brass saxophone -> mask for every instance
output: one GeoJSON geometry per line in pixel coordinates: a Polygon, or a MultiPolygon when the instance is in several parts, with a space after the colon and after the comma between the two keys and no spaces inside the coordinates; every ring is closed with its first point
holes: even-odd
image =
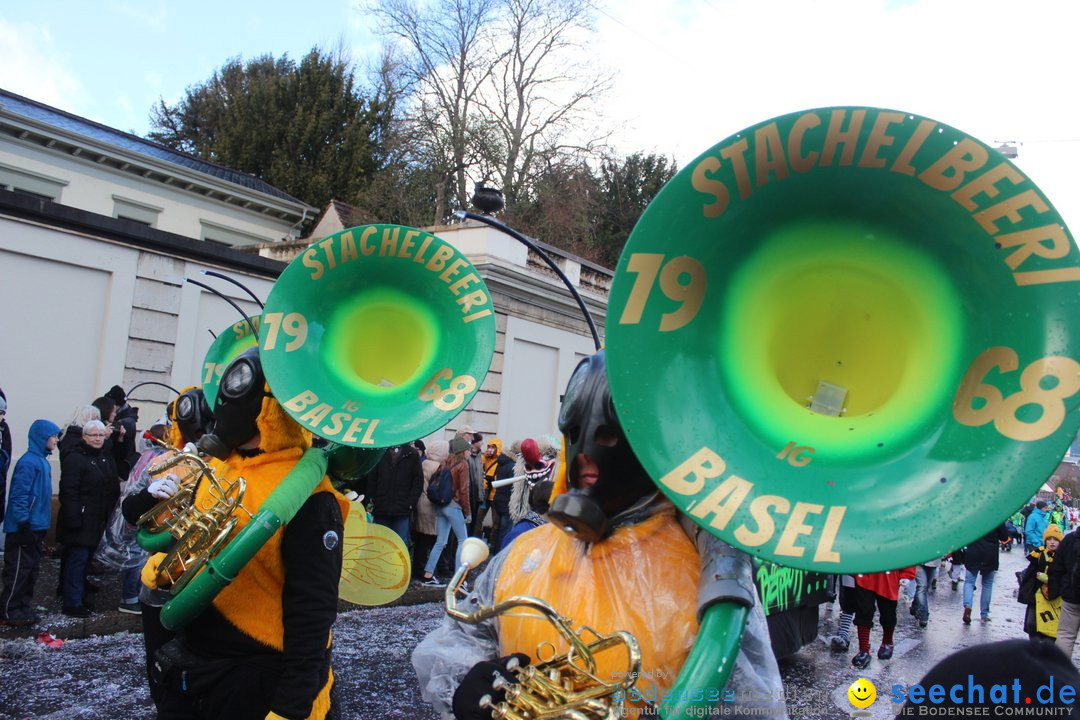
{"type": "Polygon", "coordinates": [[[457,607],[457,594],[468,571],[484,561],[488,554],[487,544],[477,538],[467,538],[461,547],[461,564],[447,587],[445,598],[447,614],[454,619],[472,624],[518,609],[530,609],[552,624],[569,645],[569,651],[557,656],[554,647],[546,643],[537,648],[538,664],[521,667],[511,662],[507,667],[514,676],[512,682],[499,675],[492,686],[497,690],[505,690],[506,700],[496,704],[486,695],[481,701],[481,707],[491,707],[493,720],[611,720],[622,717],[626,692],[640,676],[642,659],[638,642],[632,634],[621,630],[604,636],[586,625],[575,631],[571,626],[572,620],[561,615],[547,602],[531,596],[517,595],[491,606],[482,606],[470,613],[457,607]],[[623,647],[628,665],[617,682],[607,682],[596,675],[596,654],[623,647]]]}
{"type": "Polygon", "coordinates": [[[179,593],[209,559],[213,557],[229,537],[238,521],[234,514],[238,510],[251,514],[242,504],[246,484],[242,476],[230,481],[222,481],[207,463],[197,454],[171,449],[146,470],[152,481],[168,475],[172,476],[179,486],[178,492],[154,506],[139,518],[138,526],[152,535],[168,534],[172,539],[164,559],[158,564],[156,578],[158,587],[171,589],[174,594],[179,593]],[[196,502],[197,492],[204,482],[208,490],[206,497],[196,502]]]}

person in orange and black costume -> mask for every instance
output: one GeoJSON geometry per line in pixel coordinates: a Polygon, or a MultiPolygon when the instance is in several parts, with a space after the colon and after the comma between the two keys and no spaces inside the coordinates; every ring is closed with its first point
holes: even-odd
{"type": "MultiPolygon", "coordinates": [[[[158,504],[172,497],[179,489],[174,475],[151,478],[148,471],[167,449],[152,445],[141,457],[133,470],[135,481],[130,493],[121,500],[121,511],[126,521],[136,526],[140,517],[158,504]]],[[[213,419],[202,390],[199,386],[184,389],[176,400],[167,405],[167,416],[171,422],[165,442],[171,449],[183,449],[187,444],[196,442],[208,431],[213,419]]],[[[172,596],[169,590],[151,588],[142,583],[139,592],[147,676],[151,698],[157,706],[163,693],[155,680],[152,670],[156,651],[175,637],[175,633],[163,626],[160,619],[161,609],[172,596]]]]}
{"type": "MultiPolygon", "coordinates": [[[[349,504],[324,477],[294,517],[276,532],[202,613],[158,651],[155,668],[164,689],[158,719],[296,720],[325,718],[331,709],[331,628],[336,616],[342,557],[343,523],[349,504]]],[[[310,444],[311,436],[286,414],[266,385],[257,349],[247,350],[224,371],[214,409],[214,429],[199,441],[200,451],[226,461],[225,480],[241,476],[248,481],[243,503],[253,513],[293,468],[310,444]]],[[[144,581],[153,575],[154,556],[144,573],[144,581]]],[[[250,518],[240,511],[236,516],[242,528],[250,518]]]]}

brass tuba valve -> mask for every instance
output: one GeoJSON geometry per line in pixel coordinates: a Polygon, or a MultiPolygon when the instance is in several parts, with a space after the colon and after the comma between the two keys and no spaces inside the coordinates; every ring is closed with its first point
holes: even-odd
{"type": "Polygon", "coordinates": [[[488,547],[478,538],[467,538],[461,547],[461,564],[447,588],[445,599],[448,615],[460,621],[475,624],[499,615],[529,617],[549,621],[570,647],[565,653],[557,654],[553,645],[544,642],[537,649],[538,665],[521,666],[512,658],[506,666],[514,680],[498,675],[492,687],[505,693],[505,700],[496,704],[489,695],[480,700],[481,707],[490,708],[493,720],[611,720],[622,717],[626,690],[635,683],[641,672],[641,652],[635,637],[624,630],[602,635],[586,625],[574,631],[570,619],[562,616],[544,600],[528,596],[514,596],[491,606],[482,606],[469,613],[457,608],[457,593],[468,571],[487,559],[488,547]],[[597,676],[596,655],[620,650],[626,657],[626,668],[615,682],[608,682],[597,676]],[[512,611],[520,609],[531,610],[528,614],[520,615],[512,611]]]}
{"type": "Polygon", "coordinates": [[[222,480],[198,454],[171,450],[164,458],[150,467],[147,472],[155,479],[170,474],[176,478],[179,489],[172,497],[157,504],[139,519],[138,525],[151,532],[168,532],[175,540],[157,567],[157,582],[159,587],[169,587],[174,594],[178,593],[225,543],[238,523],[235,513],[238,509],[252,515],[241,503],[246,487],[245,479],[222,480]],[[206,491],[201,499],[196,495],[205,482],[206,491]]]}

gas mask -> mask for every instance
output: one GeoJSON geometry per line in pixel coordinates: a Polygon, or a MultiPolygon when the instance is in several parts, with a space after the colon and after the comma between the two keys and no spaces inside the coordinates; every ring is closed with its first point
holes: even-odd
{"type": "Polygon", "coordinates": [[[222,375],[213,412],[214,422],[212,431],[198,440],[198,449],[205,454],[224,460],[237,448],[247,442],[258,433],[257,419],[261,411],[263,398],[268,394],[265,390],[265,380],[257,348],[250,348],[242,353],[229,364],[222,375]]]}
{"type": "Polygon", "coordinates": [[[607,380],[604,355],[602,351],[581,362],[572,374],[565,393],[558,421],[559,427],[565,438],[566,448],[568,492],[555,498],[549,510],[549,518],[569,533],[586,542],[596,542],[614,530],[627,515],[626,511],[655,496],[657,489],[631,449],[615,413],[607,380]]]}
{"type": "Polygon", "coordinates": [[[206,433],[213,421],[213,416],[205,397],[202,388],[192,388],[179,396],[175,402],[175,419],[180,432],[185,443],[192,442],[197,443],[206,433]]]}

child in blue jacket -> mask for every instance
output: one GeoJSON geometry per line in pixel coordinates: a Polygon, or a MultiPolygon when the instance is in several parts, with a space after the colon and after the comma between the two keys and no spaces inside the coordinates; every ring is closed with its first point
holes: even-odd
{"type": "Polygon", "coordinates": [[[39,419],[32,424],[28,434],[29,448],[19,459],[14,468],[7,499],[7,511],[4,519],[5,545],[5,559],[2,577],[3,589],[0,595],[0,620],[12,625],[27,625],[35,623],[38,619],[33,613],[33,593],[43,552],[43,539],[51,523],[51,507],[52,489],[51,470],[47,457],[56,447],[61,429],[51,421],[39,419]]]}

